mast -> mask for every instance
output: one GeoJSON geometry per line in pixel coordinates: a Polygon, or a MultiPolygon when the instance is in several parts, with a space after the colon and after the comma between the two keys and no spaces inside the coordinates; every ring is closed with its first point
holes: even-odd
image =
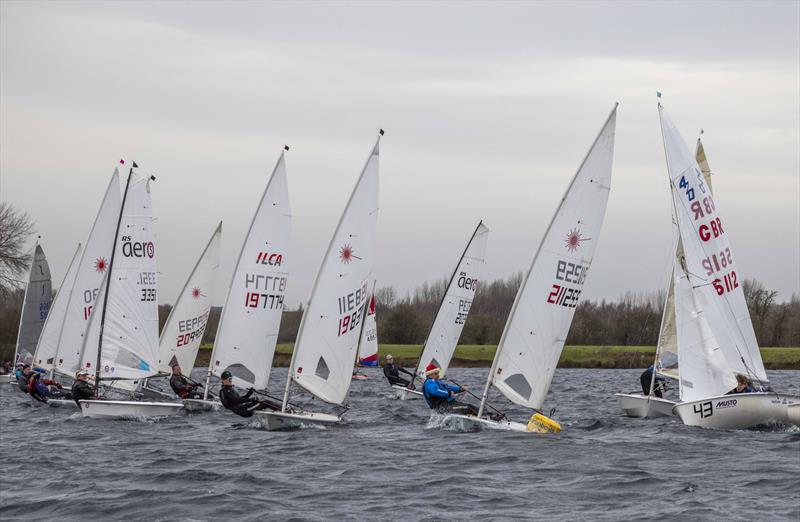
{"type": "Polygon", "coordinates": [[[421,364],[423,355],[432,331],[436,323],[436,319],[444,304],[450,287],[458,272],[458,270],[478,231],[483,224],[482,220],[480,220],[464,249],[461,256],[455,266],[452,274],[445,287],[444,292],[435,316],[419,354],[417,364],[414,370],[414,375],[411,380],[416,379],[420,369],[419,366],[421,364]]]}
{"type": "Polygon", "coordinates": [[[232,290],[237,276],[237,271],[241,262],[242,257],[260,210],[271,184],[277,168],[284,160],[285,152],[289,150],[289,146],[285,144],[278,159],[253,215],[251,221],[248,231],[242,243],[238,257],[231,277],[216,334],[207,372],[204,389],[203,400],[208,400],[210,383],[213,372],[213,367],[217,350],[217,341],[225,324],[225,319],[228,308],[232,290]]]}
{"type": "Polygon", "coordinates": [[[98,349],[95,371],[95,393],[97,398],[99,398],[100,390],[100,376],[101,368],[102,346],[109,291],[116,250],[116,246],[125,205],[133,169],[139,166],[133,161],[127,179],[116,227],[110,260],[106,277],[106,288],[101,316],[101,320],[99,328],[98,349]]]}
{"type": "Polygon", "coordinates": [[[555,212],[554,212],[541,240],[516,295],[500,339],[480,402],[478,417],[482,416],[492,381],[499,362],[499,357],[507,337],[508,331],[517,309],[523,292],[530,278],[533,269],[540,254],[546,238],[548,237],[558,215],[581,172],[587,160],[594,150],[601,136],[603,135],[610,120],[615,114],[618,107],[619,103],[617,102],[602,126],[591,146],[588,150],[566,189],[555,212]]]}

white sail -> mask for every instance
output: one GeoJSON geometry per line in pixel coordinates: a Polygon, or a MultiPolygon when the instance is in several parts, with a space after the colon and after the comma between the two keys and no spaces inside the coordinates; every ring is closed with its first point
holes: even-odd
{"type": "Polygon", "coordinates": [[[36,367],[49,371],[53,369],[58,352],[65,321],[68,302],[73,289],[80,257],[82,253],[82,245],[79,243],[62,281],[54,298],[37,344],[33,359],[36,367]]]}
{"type": "Polygon", "coordinates": [[[564,195],[518,292],[499,344],[490,378],[492,383],[511,401],[529,408],[540,409],[547,393],[569,330],[591,263],[603,221],[610,189],[616,118],[615,106],[564,195]]]}
{"type": "Polygon", "coordinates": [[[160,372],[171,373],[172,365],[177,363],[189,373],[192,369],[205,332],[212,304],[211,293],[219,269],[222,229],[222,222],[220,222],[203,251],[179,295],[165,323],[160,337],[158,367],[160,372]]]}
{"type": "Polygon", "coordinates": [[[291,213],[284,154],[281,153],[256,211],[239,255],[222,312],[212,355],[210,371],[218,377],[227,369],[233,373],[237,385],[262,389],[267,387],[283,310],[288,274],[288,254],[291,232],[291,213]]]}
{"type": "Polygon", "coordinates": [[[101,282],[107,270],[114,245],[114,238],[121,205],[119,174],[116,168],[110,180],[79,261],[72,291],[67,304],[65,319],[58,350],[55,371],[73,378],[81,363],[81,353],[90,315],[94,309],[101,282]]]}
{"type": "Polygon", "coordinates": [[[677,334],[678,343],[681,347],[678,353],[680,370],[680,397],[682,401],[689,401],[723,394],[735,386],[736,381],[726,362],[718,341],[708,324],[704,311],[698,300],[697,295],[688,276],[681,267],[676,264],[673,277],[675,281],[675,303],[677,334]]]}
{"type": "Polygon", "coordinates": [[[345,401],[350,384],[369,292],[369,284],[372,274],[379,202],[379,137],[372,150],[329,244],[313,286],[308,306],[303,316],[294,350],[290,373],[292,380],[319,398],[333,404],[341,404],[345,401]]]}
{"type": "Polygon", "coordinates": [[[157,251],[149,179],[131,171],[129,178],[120,218],[118,232],[113,255],[110,275],[101,291],[106,302],[98,301],[99,321],[93,320],[87,332],[82,355],[82,367],[94,372],[97,368],[97,350],[100,349],[100,378],[106,380],[123,379],[127,380],[145,378],[156,374],[158,358],[157,251]]]}
{"type": "Polygon", "coordinates": [[[720,214],[718,206],[693,155],[660,104],[659,112],[676,217],[684,249],[686,266],[692,288],[703,311],[709,326],[721,348],[731,371],[743,374],[767,384],[766,375],[742,288],[744,279],[736,265],[736,259],[730,244],[727,227],[720,214]]]}
{"type": "Polygon", "coordinates": [[[478,288],[484,265],[489,232],[488,228],[481,221],[476,228],[458,262],[449,282],[418,362],[416,372],[420,377],[424,377],[424,368],[433,363],[446,373],[470,311],[474,295],[478,288]]]}
{"type": "Polygon", "coordinates": [[[41,247],[37,242],[33,253],[25,291],[20,319],[14,358],[15,362],[33,363],[33,354],[48,314],[52,298],[51,276],[48,263],[41,247]]]}
{"type": "Polygon", "coordinates": [[[361,366],[378,366],[378,340],[376,316],[376,301],[374,293],[375,287],[374,282],[363,329],[362,336],[359,347],[358,364],[361,366]]]}
{"type": "MultiPolygon", "coordinates": [[[[679,380],[678,349],[675,312],[675,298],[674,265],[673,267],[664,309],[657,347],[656,366],[657,372],[661,375],[679,380]]],[[[703,175],[706,185],[713,195],[710,168],[708,164],[703,145],[700,138],[698,138],[695,153],[695,157],[703,175]]],[[[684,251],[679,231],[675,230],[678,235],[676,251],[672,263],[684,264],[684,251]]],[[[673,224],[676,225],[675,220],[673,215],[673,224]]]]}

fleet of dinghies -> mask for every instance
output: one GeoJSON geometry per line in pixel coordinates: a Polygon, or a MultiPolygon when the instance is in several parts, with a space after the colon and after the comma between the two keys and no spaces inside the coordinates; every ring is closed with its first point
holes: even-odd
{"type": "MultiPolygon", "coordinates": [[[[49,266],[41,246],[36,243],[31,258],[14,359],[67,384],[79,370],[93,373],[97,396],[78,402],[83,416],[99,418],[143,418],[222,409],[212,390],[225,373],[235,385],[266,396],[284,306],[290,266],[291,214],[284,147],[262,194],[234,266],[204,383],[194,383],[204,394],[178,400],[155,385],[159,378],[170,377],[176,364],[190,370],[195,364],[211,311],[211,292],[220,268],[222,222],[216,227],[185,283],[159,336],[158,321],[158,250],[151,196],[153,177],[140,174],[136,163],[130,164],[121,196],[119,167],[115,169],[86,242],[78,245],[53,299],[49,266]]],[[[742,290],[742,280],[711,185],[710,169],[700,139],[693,155],[659,102],[658,106],[673,207],[674,250],[649,392],[615,394],[625,414],[634,417],[675,416],[686,425],[720,429],[743,429],[771,423],[800,423],[800,397],[773,392],[765,371],[742,290]],[[678,402],[656,395],[657,378],[678,382],[678,402]],[[755,385],[755,392],[729,395],[738,373],[755,385]]],[[[488,429],[534,433],[559,433],[561,425],[542,410],[593,259],[610,194],[617,110],[615,105],[565,192],[522,280],[493,359],[476,415],[448,412],[438,413],[439,423],[468,431],[488,429]],[[531,411],[530,419],[512,420],[488,401],[492,387],[512,403],[531,411]]],[[[327,247],[302,316],[279,407],[254,412],[260,427],[272,430],[344,423],[352,380],[367,378],[357,369],[379,364],[374,270],[379,197],[380,131],[327,247]],[[307,394],[329,405],[328,412],[292,403],[293,395],[307,394]]],[[[452,273],[412,375],[423,381],[426,367],[447,372],[477,292],[485,263],[489,228],[481,221],[473,232],[452,273]]],[[[408,387],[392,385],[391,395],[401,400],[422,398],[413,381],[408,387]]],[[[76,401],[51,397],[48,405],[76,407],[76,401]]]]}

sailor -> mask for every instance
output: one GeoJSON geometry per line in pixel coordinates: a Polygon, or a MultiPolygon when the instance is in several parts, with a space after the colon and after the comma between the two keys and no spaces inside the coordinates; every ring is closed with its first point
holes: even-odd
{"type": "Polygon", "coordinates": [[[427,366],[425,371],[426,379],[423,386],[423,395],[429,407],[442,413],[452,413],[470,415],[477,415],[478,409],[473,405],[456,401],[455,395],[467,391],[466,386],[458,386],[447,383],[440,379],[440,369],[432,363],[427,366]]]}
{"type": "Polygon", "coordinates": [[[76,380],[73,384],[72,389],[72,397],[76,404],[80,405],[80,401],[91,399],[95,394],[95,387],[88,382],[89,372],[86,370],[79,370],[76,375],[76,380]]]}
{"type": "Polygon", "coordinates": [[[170,379],[169,383],[173,391],[182,399],[198,399],[202,398],[202,393],[197,389],[203,386],[198,383],[191,383],[186,377],[182,375],[180,364],[174,364],[172,367],[172,376],[170,379]]]}
{"type": "Polygon", "coordinates": [[[28,382],[32,375],[31,369],[29,365],[23,365],[22,369],[18,372],[18,385],[20,390],[27,393],[28,391],[28,382]]]}
{"type": "Polygon", "coordinates": [[[656,374],[655,381],[653,381],[653,374],[655,371],[655,364],[653,364],[642,373],[640,377],[640,381],[644,395],[649,395],[651,382],[655,383],[653,392],[655,396],[661,398],[662,396],[662,389],[666,391],[666,379],[659,375],[656,374]]]}
{"type": "Polygon", "coordinates": [[[3,363],[1,370],[0,368],[0,375],[6,375],[10,374],[14,372],[14,369],[12,363],[8,360],[3,363]]]}
{"type": "Polygon", "coordinates": [[[28,393],[35,399],[40,402],[47,403],[49,397],[54,394],[54,393],[51,387],[54,387],[61,391],[62,385],[56,381],[44,378],[41,373],[35,372],[28,381],[28,393]]]}
{"type": "Polygon", "coordinates": [[[386,354],[383,370],[384,374],[391,385],[399,385],[405,387],[409,387],[413,390],[413,384],[414,374],[405,369],[394,364],[394,360],[392,355],[386,354]],[[407,374],[411,377],[410,381],[399,376],[400,372],[407,374]]]}
{"type": "Polygon", "coordinates": [[[737,386],[726,394],[727,395],[731,394],[748,393],[753,393],[755,392],[754,388],[750,384],[750,382],[747,376],[740,374],[736,374],[737,386]]]}
{"type": "Polygon", "coordinates": [[[225,408],[243,417],[251,417],[255,411],[269,409],[276,411],[281,409],[281,404],[267,400],[259,400],[251,398],[252,394],[256,391],[252,386],[244,396],[240,396],[232,384],[232,376],[231,372],[226,370],[221,374],[222,386],[219,393],[220,401],[225,408]]]}
{"type": "Polygon", "coordinates": [[[19,379],[22,375],[24,368],[25,364],[22,362],[18,362],[15,369],[14,373],[16,378],[19,379]]]}

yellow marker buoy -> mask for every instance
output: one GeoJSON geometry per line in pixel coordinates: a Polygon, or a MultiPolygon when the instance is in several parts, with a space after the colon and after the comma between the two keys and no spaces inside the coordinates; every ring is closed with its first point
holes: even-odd
{"type": "Polygon", "coordinates": [[[527,425],[527,431],[539,433],[560,433],[562,428],[559,423],[540,413],[534,413],[531,417],[527,425]]]}

